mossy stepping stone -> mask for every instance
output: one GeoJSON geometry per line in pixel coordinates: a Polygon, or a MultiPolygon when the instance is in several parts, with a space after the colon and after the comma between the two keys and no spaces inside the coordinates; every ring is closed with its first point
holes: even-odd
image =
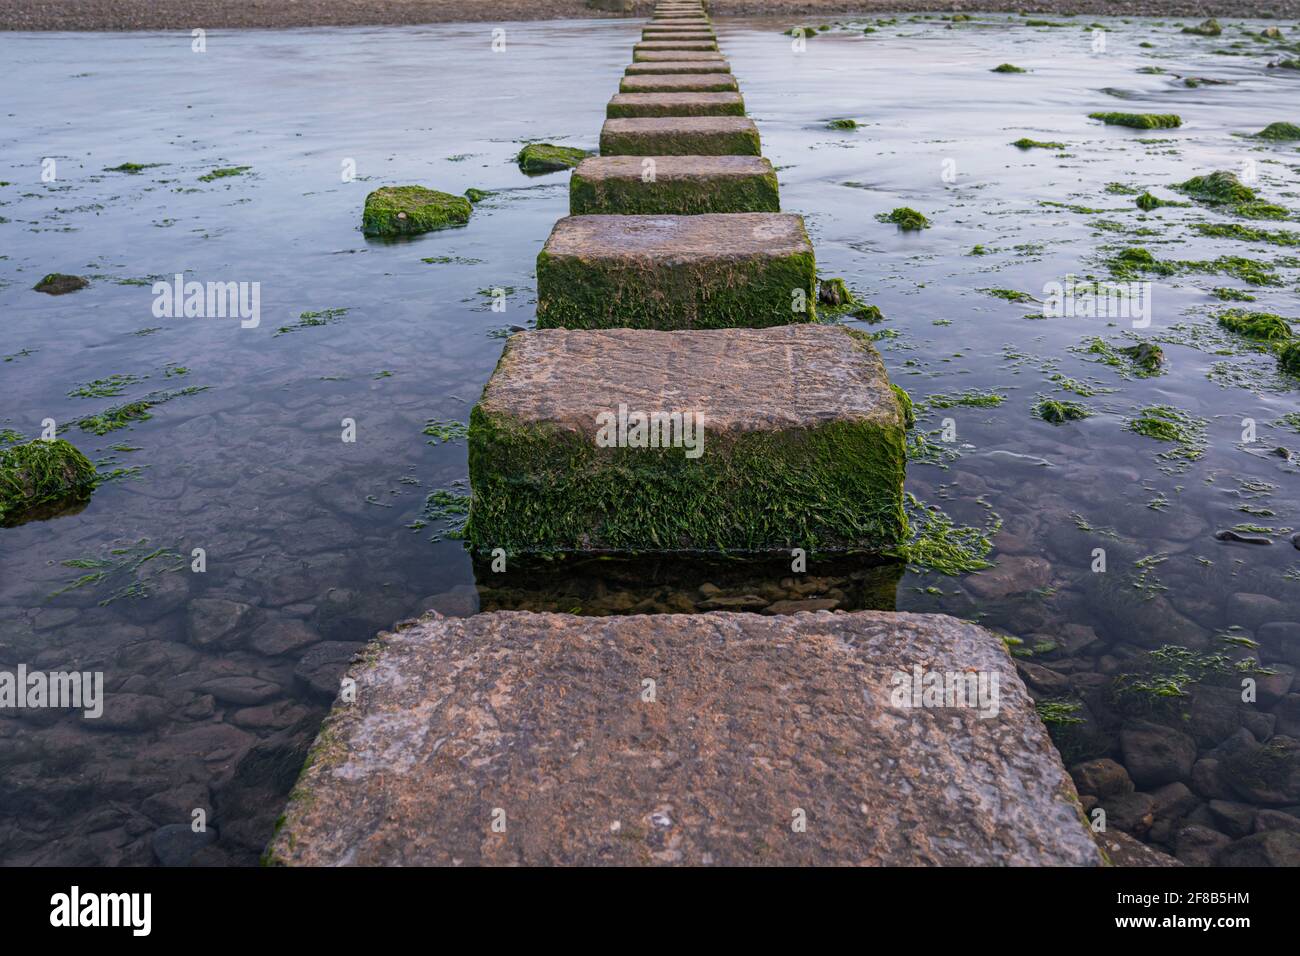
{"type": "Polygon", "coordinates": [[[744,156],[666,156],[653,158],[653,177],[647,177],[646,157],[612,156],[588,158],[576,169],[570,181],[570,211],[572,215],[599,214],[663,214],[686,215],[741,212],[779,212],[779,190],[776,174],[766,158],[744,156]]]}
{"type": "Polygon", "coordinates": [[[709,49],[716,49],[716,37],[712,32],[684,31],[680,32],[668,31],[659,31],[648,29],[643,31],[642,42],[668,42],[672,41],[691,42],[707,42],[713,44],[709,49]]]}
{"type": "Polygon", "coordinates": [[[29,443],[0,449],[0,527],[7,527],[80,509],[90,497],[98,477],[94,466],[74,445],[63,439],[33,441],[29,443]]]}
{"type": "Polygon", "coordinates": [[[527,174],[534,175],[547,173],[575,167],[589,155],[587,151],[576,148],[543,143],[531,143],[522,148],[517,157],[517,163],[520,169],[527,174]]]}
{"type": "Polygon", "coordinates": [[[758,327],[815,321],[815,256],[800,216],[773,212],[687,215],[582,215],[559,220],[537,259],[537,327],[676,329],[758,327]]]}
{"type": "Polygon", "coordinates": [[[713,50],[671,49],[639,49],[642,45],[638,44],[634,52],[634,62],[675,62],[690,61],[705,65],[723,61],[722,54],[713,50]]]}
{"type": "Polygon", "coordinates": [[[33,288],[35,291],[51,295],[62,295],[77,291],[90,285],[88,280],[80,276],[57,273],[46,274],[33,288]]]}
{"type": "Polygon", "coordinates": [[[600,152],[604,156],[619,155],[659,156],[678,155],[761,155],[761,147],[757,128],[749,118],[736,116],[683,116],[677,117],[608,118],[601,129],[600,152]]]}
{"type": "Polygon", "coordinates": [[[738,92],[676,92],[672,93],[618,93],[607,104],[607,118],[627,117],[724,116],[745,116],[744,100],[738,92]]]}
{"type": "Polygon", "coordinates": [[[679,60],[658,61],[650,62],[634,62],[625,69],[625,76],[651,75],[706,74],[731,73],[729,62],[725,60],[714,60],[705,63],[679,60]]]}
{"type": "Polygon", "coordinates": [[[509,554],[563,552],[668,552],[885,551],[901,545],[908,533],[903,508],[905,435],[903,411],[868,335],[839,326],[815,324],[711,331],[541,330],[513,335],[473,412],[468,437],[472,505],[466,531],[471,547],[482,554],[501,547],[509,554]],[[632,432],[642,414],[648,425],[632,432]],[[648,422],[662,426],[652,437],[648,422]]]}
{"type": "Polygon", "coordinates": [[[413,235],[467,223],[472,212],[472,203],[466,198],[418,186],[396,186],[377,189],[367,196],[363,213],[362,231],[366,236],[385,237],[413,235]]]}
{"type": "Polygon", "coordinates": [[[717,52],[718,48],[716,42],[712,40],[653,40],[637,43],[634,47],[634,59],[645,52],[670,51],[674,52],[681,51],[717,52]]]}
{"type": "Polygon", "coordinates": [[[728,92],[737,90],[737,84],[734,77],[725,73],[688,73],[684,74],[654,74],[625,76],[620,82],[620,92],[627,93],[672,92],[728,92]]]}

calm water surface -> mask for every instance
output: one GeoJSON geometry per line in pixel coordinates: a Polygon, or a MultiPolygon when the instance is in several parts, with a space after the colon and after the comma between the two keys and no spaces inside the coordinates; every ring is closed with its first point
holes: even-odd
{"type": "MultiPolygon", "coordinates": [[[[886,317],[871,329],[894,379],[916,398],[933,452],[909,467],[909,492],[992,537],[994,569],[966,578],[913,569],[816,565],[799,580],[780,567],[571,564],[558,573],[514,574],[502,584],[472,562],[425,499],[456,503],[467,491],[464,441],[439,423],[465,422],[510,329],[532,325],[535,254],[567,206],[567,174],[528,179],[511,162],[522,141],[537,139],[591,148],[640,28],[639,22],[506,23],[506,52],[492,53],[490,26],[211,33],[200,55],[179,35],[1,34],[0,221],[0,426],[27,437],[149,394],[152,416],[99,437],[72,424],[64,434],[113,477],[81,512],[0,531],[0,667],[103,671],[110,696],[101,720],[42,710],[0,720],[0,861],[8,863],[254,863],[351,652],[378,629],[431,607],[457,615],[497,606],[607,612],[767,608],[780,601],[947,612],[980,620],[1010,638],[1067,762],[1107,755],[1134,766],[1143,745],[1124,728],[1172,726],[1195,740],[1202,795],[1214,792],[1215,757],[1300,735],[1292,665],[1300,663],[1300,508],[1299,450],[1298,382],[1279,377],[1273,357],[1215,329],[1214,314],[1230,305],[1299,316],[1295,248],[1199,235],[1197,221],[1296,229],[1295,223],[1242,221],[1199,205],[1138,211],[1132,189],[1177,199],[1169,185],[1220,168],[1255,177],[1262,196],[1297,213],[1297,147],[1242,137],[1276,120],[1300,122],[1300,72],[1266,67],[1284,55],[1230,27],[1220,39],[1182,36],[1173,25],[1109,20],[1104,54],[1083,26],[1038,30],[995,17],[953,28],[941,21],[848,22],[795,53],[777,21],[719,21],[720,38],[781,179],[783,208],[805,214],[823,276],[839,276],[886,317]],[[1274,265],[1275,286],[1192,270],[1155,280],[1150,328],[1109,317],[1037,318],[1042,302],[1000,299],[990,288],[1043,296],[1044,283],[1107,273],[1105,258],[1139,242],[1163,260],[1247,256],[1274,265]],[[367,191],[399,183],[492,191],[467,226],[393,244],[365,240],[357,227],[367,191]],[[150,282],[179,273],[196,280],[260,282],[262,320],[155,318],[150,282]],[[1125,426],[1147,406],[1175,407],[1199,428],[1191,460],[1125,426]],[[1142,378],[1085,350],[1096,337],[1113,346],[1161,342],[1163,373],[1142,378]],[[1182,128],[1144,133],[1088,120],[1099,109],[1181,114],[1182,128]],[[1086,403],[1092,417],[1057,427],[1032,414],[1042,396],[1086,403]],[[88,276],[90,287],[60,298],[30,288],[54,271],[88,276]],[[874,217],[902,205],[924,211],[933,228],[906,234],[874,217]],[[1264,660],[1258,702],[1241,704],[1239,658],[1264,660]],[[75,397],[80,385],[127,375],[119,396],[75,397]],[[218,839],[205,845],[187,833],[194,808],[203,808],[218,839]],[[1213,287],[1247,290],[1257,302],[1220,302],[1213,287]],[[1231,528],[1273,543],[1248,545],[1215,538],[1231,528]],[[1025,136],[1065,147],[1022,151],[1008,144],[1025,136]],[[242,166],[244,174],[201,181],[212,169],[242,166]],[[857,118],[857,131],[827,130],[835,117],[857,118]],[[105,170],[126,163],[158,164],[133,175],[105,170]],[[1003,61],[1028,69],[1022,76],[989,72],[1003,61]],[[1174,682],[1183,697],[1137,691],[1174,682]],[[193,549],[204,550],[206,571],[190,571],[193,549]],[[86,573],[100,578],[51,597],[86,573]],[[1185,76],[1229,81],[1188,87],[1185,76]]],[[[1220,795],[1249,811],[1300,805],[1300,796],[1260,789],[1220,795]]],[[[1173,849],[1171,822],[1125,827],[1173,849]]],[[[1192,800],[1191,821],[1237,838],[1231,827],[1192,800]]]]}

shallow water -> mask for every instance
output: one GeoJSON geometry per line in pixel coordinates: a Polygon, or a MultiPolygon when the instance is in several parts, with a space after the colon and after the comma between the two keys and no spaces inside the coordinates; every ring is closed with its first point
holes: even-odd
{"type": "Polygon", "coordinates": [[[1067,761],[1120,752],[1120,728],[1147,717],[1190,728],[1202,754],[1238,732],[1300,734],[1300,713],[1284,662],[1300,645],[1249,647],[1237,638],[1286,637],[1300,619],[1300,554],[1280,530],[1266,547],[1216,541],[1215,532],[1245,523],[1279,529],[1300,526],[1298,464],[1268,452],[1300,440],[1280,418],[1299,409],[1300,386],[1277,375],[1273,358],[1214,331],[1213,312],[1237,304],[1297,317],[1297,263],[1279,265],[1276,287],[1196,272],[1155,280],[1151,328],[1111,318],[1029,318],[1042,304],[1004,301],[981,288],[1043,293],[1045,283],[1106,271],[1102,258],[1137,241],[1162,259],[1209,260],[1225,253],[1277,261],[1296,250],[1196,235],[1186,223],[1240,221],[1198,205],[1142,213],[1109,182],[1170,193],[1169,184],[1252,160],[1262,195],[1296,213],[1297,149],[1239,137],[1278,120],[1296,122],[1300,72],[1266,69],[1272,48],[1248,39],[1245,56],[1214,55],[1241,37],[1189,38],[1170,25],[1105,20],[1108,53],[1094,54],[1089,30],[1029,28],[999,16],[968,24],[904,20],[864,36],[859,25],[818,35],[798,54],[775,21],[719,21],[720,39],[782,181],[782,208],[805,214],[823,276],[840,276],[886,316],[873,330],[892,377],[915,397],[998,391],[1001,405],[922,410],[921,431],[956,428],[953,442],[931,434],[942,463],[912,462],[908,490],[963,523],[993,529],[995,571],[963,578],[913,570],[814,565],[804,580],[772,568],[575,565],[500,582],[479,571],[439,520],[415,529],[431,491],[465,492],[465,443],[423,435],[428,420],[464,422],[500,352],[502,330],[532,324],[535,253],[567,206],[567,175],[525,178],[511,162],[523,139],[591,147],[641,24],[609,21],[506,24],[506,51],[494,54],[490,25],[211,34],[201,55],[184,35],[0,35],[6,122],[0,132],[0,395],[0,426],[34,437],[46,417],[62,424],[159,390],[202,387],[152,408],[152,417],[100,437],[73,426],[64,434],[106,470],[139,468],[101,486],[82,512],[0,531],[0,668],[103,670],[111,698],[100,722],[46,710],[0,721],[0,860],[9,863],[141,863],[194,849],[168,827],[202,807],[219,836],[194,862],[254,862],[351,650],[377,630],[426,608],[531,607],[597,613],[769,606],[779,599],[958,613],[1015,637],[1035,696],[1064,703],[1046,711],[1067,761]],[[1268,702],[1237,704],[1237,674],[1208,674],[1175,701],[1107,702],[1116,675],[1158,669],[1146,652],[1168,644],[1273,662],[1268,702]],[[397,243],[368,241],[357,231],[364,194],[382,184],[492,189],[467,226],[397,243]],[[242,329],[237,319],[155,318],[150,281],[180,272],[195,280],[261,282],[261,325],[242,329]],[[1168,404],[1206,421],[1201,457],[1184,463],[1156,457],[1171,447],[1124,429],[1137,408],[1168,404]],[[1162,342],[1168,360],[1161,375],[1140,379],[1071,350],[1095,338],[1162,342]],[[1144,133],[1087,120],[1094,110],[1181,113],[1183,128],[1144,133]],[[1031,414],[1039,395],[1086,402],[1093,417],[1056,427],[1031,414]],[[91,277],[90,288],[59,298],[30,290],[52,270],[91,277]],[[76,398],[70,390],[117,373],[139,377],[120,397],[76,398]],[[933,228],[906,234],[873,218],[899,205],[922,210],[933,228]],[[64,561],[114,560],[104,581],[47,597],[87,572],[64,561]],[[325,324],[277,334],[306,311],[348,310],[325,324]],[[1250,290],[1257,303],[1218,302],[1208,292],[1217,285],[1250,290]],[[1066,143],[1064,150],[1010,147],[1021,136],[1066,143]],[[1091,398],[1062,392],[1056,373],[1090,386],[1091,398]],[[103,171],[124,162],[163,164],[133,175],[103,171]],[[203,183],[199,175],[235,165],[248,172],[203,183]],[[858,131],[827,130],[833,117],[856,117],[858,131]],[[1030,69],[1024,76],[988,72],[1003,61],[1030,69]],[[1179,75],[1232,80],[1189,89],[1179,75]],[[206,552],[206,572],[188,570],[194,548],[206,552]],[[43,158],[55,158],[57,179],[41,182],[43,158]],[[493,311],[491,289],[506,289],[506,311],[493,311]],[[1257,441],[1242,442],[1244,418],[1256,421],[1257,441]],[[1107,550],[1107,572],[1092,572],[1097,547],[1107,550]],[[356,442],[342,442],[343,419],[355,421],[356,442]],[[142,581],[149,596],[120,592],[142,581]]]}

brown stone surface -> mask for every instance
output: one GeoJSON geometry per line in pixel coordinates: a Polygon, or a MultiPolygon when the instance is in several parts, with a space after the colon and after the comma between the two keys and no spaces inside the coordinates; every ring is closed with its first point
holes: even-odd
{"type": "Polygon", "coordinates": [[[688,51],[717,52],[718,48],[716,42],[711,40],[659,40],[643,41],[634,45],[633,51],[636,56],[647,52],[666,51],[688,51]]]}
{"type": "Polygon", "coordinates": [[[737,116],[678,116],[669,117],[608,118],[602,126],[600,137],[600,154],[607,155],[665,156],[672,155],[761,155],[761,145],[757,127],[750,118],[737,116]]]}
{"type": "Polygon", "coordinates": [[[676,60],[671,61],[635,62],[629,65],[625,71],[626,76],[643,75],[658,75],[715,73],[730,73],[730,63],[725,60],[711,61],[704,63],[676,60]]]}
{"type": "Polygon", "coordinates": [[[1094,834],[1097,843],[1105,853],[1112,865],[1119,867],[1180,867],[1184,865],[1177,859],[1143,843],[1122,831],[1113,830],[1107,832],[1094,834]]]}
{"type": "Polygon", "coordinates": [[[703,65],[708,65],[711,69],[713,63],[724,62],[721,53],[708,50],[651,49],[649,50],[634,50],[634,61],[641,62],[679,62],[688,61],[703,65]]]}
{"type": "Polygon", "coordinates": [[[725,73],[689,73],[683,74],[638,75],[626,76],[620,81],[620,91],[627,93],[662,92],[701,92],[734,91],[738,89],[734,77],[725,73]]]}
{"type": "Polygon", "coordinates": [[[897,423],[897,405],[879,356],[865,350],[840,326],[806,324],[753,329],[674,331],[635,329],[580,330],[544,329],[512,335],[498,368],[486,386],[481,403],[485,411],[523,423],[543,421],[594,437],[598,429],[596,415],[624,402],[632,409],[686,408],[701,412],[709,434],[810,427],[831,421],[870,420],[889,426],[897,423]]]}
{"type": "Polygon", "coordinates": [[[642,32],[642,42],[671,41],[694,41],[707,42],[715,44],[711,49],[716,49],[716,37],[712,32],[664,30],[654,30],[648,29],[642,32]]]}
{"type": "Polygon", "coordinates": [[[497,865],[600,864],[611,865],[1099,865],[1101,856],[1078,815],[1073,788],[998,637],[977,626],[942,615],[819,612],[770,617],[741,613],[608,617],[500,612],[459,619],[428,619],[378,639],[349,673],[357,680],[356,702],[335,705],[268,850],[272,863],[295,865],[497,865]],[[974,708],[906,708],[890,701],[895,675],[916,665],[938,671],[979,671],[999,678],[997,715],[982,719],[974,708]],[[643,700],[646,679],[655,681],[653,703],[643,700]]]}
{"type": "Polygon", "coordinates": [[[672,92],[668,93],[618,93],[613,96],[607,106],[607,117],[619,117],[723,116],[727,115],[744,116],[744,100],[738,92],[672,92]]]}

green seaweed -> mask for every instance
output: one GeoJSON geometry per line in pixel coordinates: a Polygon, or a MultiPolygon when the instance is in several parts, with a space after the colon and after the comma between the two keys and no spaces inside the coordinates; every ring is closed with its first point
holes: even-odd
{"type": "Polygon", "coordinates": [[[991,72],[1006,74],[1022,74],[1029,71],[1009,63],[1003,63],[993,68],[992,67],[991,72]]]}
{"type": "Polygon", "coordinates": [[[251,169],[251,166],[236,166],[230,167],[215,168],[208,173],[199,176],[198,180],[204,182],[212,182],[224,178],[228,178],[242,175],[251,169]]]}
{"type": "Polygon", "coordinates": [[[391,237],[412,235],[467,224],[474,207],[468,198],[413,185],[409,186],[383,187],[372,192],[366,197],[362,220],[362,230],[365,235],[376,237],[391,237]]]}
{"type": "Polygon", "coordinates": [[[95,467],[75,446],[63,439],[43,440],[0,448],[0,527],[9,527],[29,521],[50,517],[76,509],[88,500],[98,480],[95,467]]]}
{"type": "Polygon", "coordinates": [[[1089,114],[1089,118],[1099,120],[1108,125],[1118,125],[1138,129],[1154,129],[1175,128],[1182,125],[1182,119],[1175,114],[1138,114],[1119,112],[1097,112],[1089,114]]]}
{"type": "Polygon", "coordinates": [[[1280,121],[1271,123],[1254,135],[1258,138],[1278,142],[1287,142],[1300,140],[1300,125],[1280,121]]]}
{"type": "Polygon", "coordinates": [[[1231,309],[1219,314],[1217,318],[1218,324],[1232,332],[1257,341],[1272,342],[1291,340],[1293,334],[1290,324],[1282,316],[1272,313],[1231,309]]]}
{"type": "Polygon", "coordinates": [[[875,218],[880,222],[896,224],[902,231],[911,231],[929,228],[931,224],[928,218],[921,213],[909,207],[898,207],[889,212],[877,214],[875,218]]]}
{"type": "Polygon", "coordinates": [[[1009,144],[1022,149],[1027,149],[1038,148],[1060,150],[1066,148],[1066,144],[1054,141],[1039,141],[1027,137],[1023,137],[1009,144]]]}
{"type": "Polygon", "coordinates": [[[1053,424],[1063,424],[1067,422],[1080,420],[1089,417],[1092,413],[1091,409],[1084,404],[1068,400],[1045,398],[1040,398],[1033,407],[1033,413],[1043,420],[1053,424]]]}
{"type": "Polygon", "coordinates": [[[589,155],[587,151],[575,147],[559,146],[547,143],[529,143],[523,147],[517,155],[516,162],[522,172],[531,175],[545,174],[575,167],[589,155]]]}

